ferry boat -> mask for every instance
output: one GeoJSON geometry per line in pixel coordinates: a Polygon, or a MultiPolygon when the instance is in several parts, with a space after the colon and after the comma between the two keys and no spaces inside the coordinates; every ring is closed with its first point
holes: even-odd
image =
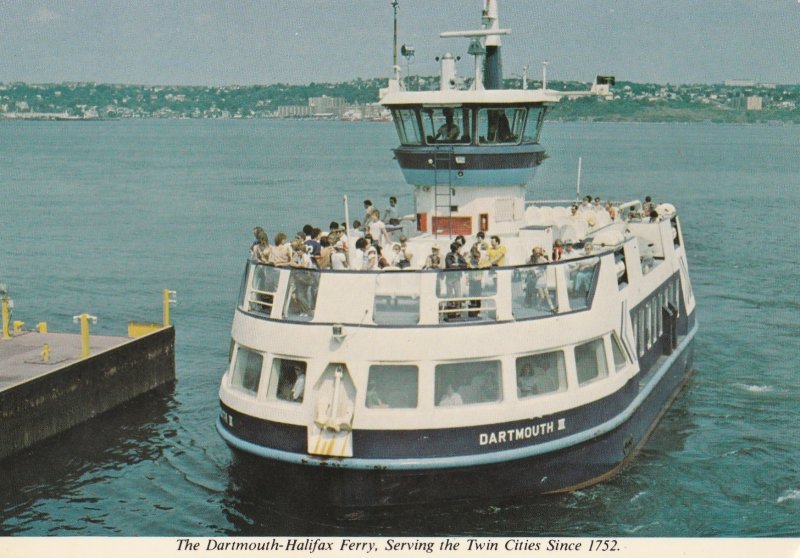
{"type": "Polygon", "coordinates": [[[415,197],[415,214],[403,224],[413,256],[410,268],[372,271],[298,269],[247,262],[233,321],[231,358],[219,390],[221,409],[216,428],[237,457],[258,467],[258,473],[290,491],[305,489],[312,500],[338,506],[396,505],[469,499],[502,500],[578,489],[611,477],[636,454],[690,376],[697,323],[683,234],[677,210],[669,203],[652,208],[637,200],[614,203],[610,210],[526,201],[526,186],[547,156],[539,138],[547,109],[567,95],[608,94],[608,79],[597,81],[591,92],[567,92],[544,89],[502,90],[500,29],[495,0],[485,0],[479,30],[441,34],[469,39],[469,54],[475,56],[475,79],[462,90],[452,54],[441,56],[441,83],[439,91],[404,90],[398,68],[379,102],[392,112],[400,143],[393,153],[415,197]],[[443,256],[458,235],[492,256],[494,264],[440,269],[423,265],[439,244],[443,256]],[[565,256],[547,261],[553,245],[572,243],[565,256]]]}

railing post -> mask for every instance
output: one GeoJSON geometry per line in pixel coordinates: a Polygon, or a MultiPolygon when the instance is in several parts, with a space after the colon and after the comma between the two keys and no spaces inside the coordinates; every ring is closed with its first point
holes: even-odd
{"type": "Polygon", "coordinates": [[[176,292],[168,289],[163,289],[163,327],[169,327],[170,323],[170,304],[177,304],[176,296],[176,292]]]}
{"type": "Polygon", "coordinates": [[[84,358],[88,357],[90,353],[90,349],[89,320],[91,320],[93,324],[97,324],[97,317],[84,313],[78,316],[73,316],[73,323],[80,323],[81,327],[81,346],[82,348],[81,357],[84,358]]]}
{"type": "Polygon", "coordinates": [[[3,296],[2,301],[2,339],[10,339],[9,324],[10,317],[9,312],[9,300],[8,296],[3,296]]]}

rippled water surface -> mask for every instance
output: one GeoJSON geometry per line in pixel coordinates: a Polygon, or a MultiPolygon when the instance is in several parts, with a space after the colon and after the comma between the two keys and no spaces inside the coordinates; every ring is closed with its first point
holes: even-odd
{"type": "Polygon", "coordinates": [[[8,284],[16,306],[14,318],[30,323],[45,320],[52,331],[76,331],[71,316],[86,311],[99,317],[95,332],[124,336],[127,320],[159,320],[161,288],[177,289],[177,383],[76,428],[0,465],[0,535],[293,535],[297,534],[444,535],[788,536],[800,536],[800,312],[799,291],[800,134],[797,127],[696,124],[548,124],[542,138],[550,154],[530,190],[534,198],[570,197],[575,191],[577,157],[583,157],[582,192],[617,199],[653,197],[676,204],[682,219],[701,328],[696,340],[695,375],[633,463],[611,481],[575,493],[527,501],[374,512],[329,513],[306,502],[276,502],[249,470],[236,465],[215,430],[218,382],[227,360],[233,309],[253,225],[293,233],[308,221],[323,226],[340,219],[342,193],[349,195],[354,216],[367,196],[381,208],[390,194],[397,194],[402,212],[413,212],[413,200],[391,156],[395,133],[391,124],[268,121],[120,121],[112,122],[0,122],[0,194],[4,203],[0,226],[0,281],[8,284]]]}

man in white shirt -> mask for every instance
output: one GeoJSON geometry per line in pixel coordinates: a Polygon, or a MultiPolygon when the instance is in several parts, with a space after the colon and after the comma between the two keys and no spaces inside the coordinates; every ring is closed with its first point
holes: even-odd
{"type": "Polygon", "coordinates": [[[293,401],[301,403],[303,399],[304,388],[305,382],[305,373],[299,367],[295,367],[296,379],[292,389],[291,395],[293,401]]]}
{"type": "Polygon", "coordinates": [[[334,251],[331,257],[331,269],[336,270],[342,270],[347,269],[347,257],[344,250],[344,246],[343,242],[339,239],[334,246],[334,251]]]}
{"type": "Polygon", "coordinates": [[[446,391],[442,398],[440,399],[439,406],[455,406],[462,405],[463,401],[460,395],[454,390],[452,385],[450,384],[446,387],[446,391]]]}
{"type": "Polygon", "coordinates": [[[380,220],[380,214],[377,209],[373,209],[369,216],[370,220],[368,222],[367,229],[375,244],[381,246],[387,246],[391,244],[392,240],[388,233],[384,222],[380,220]]]}

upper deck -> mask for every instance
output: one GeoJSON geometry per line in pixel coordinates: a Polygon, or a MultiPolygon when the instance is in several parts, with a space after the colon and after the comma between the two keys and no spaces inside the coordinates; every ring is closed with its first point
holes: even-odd
{"type": "MultiPolygon", "coordinates": [[[[361,271],[277,267],[248,261],[238,302],[239,310],[256,318],[288,322],[398,327],[472,325],[539,318],[591,309],[596,296],[617,298],[631,284],[643,286],[647,275],[668,260],[663,280],[678,269],[676,254],[682,248],[677,218],[651,223],[638,222],[620,223],[598,229],[584,238],[585,246],[593,242],[591,252],[579,250],[554,263],[527,263],[522,254],[530,253],[532,247],[548,245],[525,233],[553,234],[551,229],[524,231],[509,244],[517,249],[508,251],[508,266],[449,269],[419,269],[421,261],[416,262],[417,269],[361,271]]],[[[418,251],[433,239],[425,236],[413,245],[418,251]]],[[[653,284],[641,291],[653,290],[653,284]]]]}

